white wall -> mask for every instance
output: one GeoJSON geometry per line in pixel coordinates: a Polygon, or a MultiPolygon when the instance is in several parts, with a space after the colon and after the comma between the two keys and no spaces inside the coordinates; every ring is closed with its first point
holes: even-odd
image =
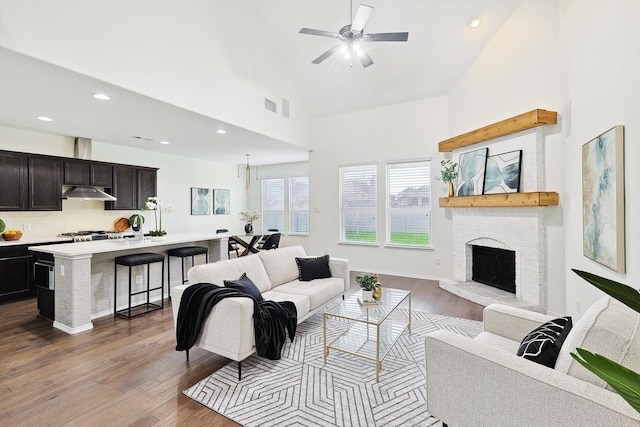
{"type": "Polygon", "coordinates": [[[279,62],[272,59],[277,57],[261,27],[259,17],[248,2],[230,1],[171,0],[155,1],[64,0],[52,1],[26,0],[1,0],[0,5],[0,45],[7,48],[122,87],[174,105],[296,145],[307,146],[310,142],[310,119],[303,102],[283,71],[279,62]],[[284,97],[290,100],[291,114],[289,120],[264,109],[264,97],[279,101],[284,97]],[[246,23],[239,28],[238,22],[246,23]]]}
{"type": "MultiPolygon", "coordinates": [[[[344,165],[376,162],[379,166],[378,184],[379,200],[384,200],[385,183],[384,166],[386,161],[432,158],[433,171],[439,171],[442,155],[437,152],[437,143],[447,137],[448,112],[447,97],[434,98],[318,119],[314,123],[314,143],[309,162],[310,182],[310,226],[309,253],[320,254],[327,252],[333,256],[349,258],[352,269],[419,277],[436,277],[451,273],[451,233],[444,230],[446,211],[433,206],[432,231],[433,250],[390,248],[382,246],[366,246],[339,244],[338,167],[344,165]],[[436,258],[440,258],[442,265],[437,265],[436,258]]],[[[437,206],[437,198],[446,196],[446,186],[439,181],[433,180],[432,203],[437,206]]],[[[384,239],[385,231],[384,202],[378,212],[378,233],[384,239]]]]}
{"type": "Polygon", "coordinates": [[[640,161],[640,23],[640,2],[632,0],[578,2],[564,1],[560,10],[561,38],[567,65],[567,85],[565,89],[565,103],[571,102],[572,115],[571,132],[563,141],[565,163],[577,166],[563,169],[563,201],[566,266],[565,275],[567,298],[567,312],[577,314],[578,301],[582,310],[603,294],[570,271],[574,268],[591,272],[629,285],[640,289],[640,169],[636,166],[640,161]],[[582,226],[581,171],[581,146],[615,125],[625,126],[625,161],[626,273],[619,274],[587,258],[582,255],[582,226]]]}
{"type": "MultiPolygon", "coordinates": [[[[203,231],[212,232],[219,228],[240,231],[243,225],[238,216],[238,212],[246,208],[246,200],[244,196],[244,180],[237,180],[235,166],[189,158],[170,156],[156,152],[136,149],[124,150],[119,146],[93,141],[92,150],[92,160],[153,167],[158,167],[158,195],[167,205],[172,207],[174,213],[163,215],[163,227],[170,233],[203,231]],[[230,189],[231,199],[231,213],[227,215],[190,215],[190,191],[191,187],[215,188],[230,189]]],[[[68,199],[63,201],[63,210],[47,212],[2,212],[1,216],[10,228],[22,229],[24,223],[31,223],[31,231],[25,232],[34,237],[51,237],[63,232],[96,229],[112,230],[117,219],[121,217],[128,217],[136,211],[104,211],[104,202],[68,199]]],[[[74,138],[47,134],[8,127],[0,126],[0,149],[15,151],[45,154],[66,157],[73,157],[74,138]]],[[[144,232],[154,228],[153,212],[142,212],[147,220],[143,227],[144,232]]]]}

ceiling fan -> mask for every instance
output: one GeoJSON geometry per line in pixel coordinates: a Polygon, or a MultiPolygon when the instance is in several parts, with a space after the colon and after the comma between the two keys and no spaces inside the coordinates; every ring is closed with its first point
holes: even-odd
{"type": "MultiPolygon", "coordinates": [[[[343,54],[344,60],[351,64],[353,55],[357,57],[365,68],[372,65],[373,61],[369,54],[363,48],[363,42],[382,42],[387,41],[406,42],[408,39],[408,32],[377,33],[363,34],[363,28],[373,12],[373,7],[361,4],[358,8],[357,12],[350,25],[346,25],[341,28],[338,33],[321,30],[306,28],[302,28],[299,33],[333,38],[337,39],[341,42],[334,46],[312,61],[313,64],[319,64],[339,50],[343,54]]],[[[351,4],[350,17],[353,16],[352,11],[352,1],[351,4]]]]}

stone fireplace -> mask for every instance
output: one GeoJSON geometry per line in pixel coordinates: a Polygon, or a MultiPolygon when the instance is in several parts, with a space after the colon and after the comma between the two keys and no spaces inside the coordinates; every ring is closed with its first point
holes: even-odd
{"type": "MultiPolygon", "coordinates": [[[[467,207],[452,209],[453,279],[441,280],[440,285],[443,289],[480,304],[485,305],[496,302],[546,312],[547,268],[546,261],[547,247],[545,207],[467,207]],[[473,272],[472,263],[473,245],[513,251],[515,256],[515,292],[509,292],[472,280],[473,272]]],[[[489,155],[503,153],[515,150],[522,150],[521,177],[520,192],[544,191],[544,135],[541,127],[509,136],[474,145],[473,149],[489,146],[489,155]]],[[[453,151],[453,160],[457,161],[459,154],[453,151]]],[[[463,149],[459,152],[469,151],[463,149]]]]}

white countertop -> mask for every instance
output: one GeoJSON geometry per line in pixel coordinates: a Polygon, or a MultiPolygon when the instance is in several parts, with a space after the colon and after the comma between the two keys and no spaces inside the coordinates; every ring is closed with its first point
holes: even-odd
{"type": "Polygon", "coordinates": [[[162,241],[152,241],[150,237],[145,237],[144,240],[124,239],[105,240],[85,242],[54,244],[29,247],[29,250],[61,256],[71,257],[101,253],[121,251],[143,248],[148,248],[189,242],[204,241],[227,238],[232,234],[226,233],[217,234],[215,233],[176,233],[166,235],[162,241]]]}
{"type": "Polygon", "coordinates": [[[3,247],[19,245],[30,245],[46,243],[56,243],[71,242],[73,238],[69,237],[58,237],[44,238],[42,237],[38,238],[34,238],[27,235],[23,234],[22,239],[15,241],[6,241],[0,236],[0,247],[3,247]]]}

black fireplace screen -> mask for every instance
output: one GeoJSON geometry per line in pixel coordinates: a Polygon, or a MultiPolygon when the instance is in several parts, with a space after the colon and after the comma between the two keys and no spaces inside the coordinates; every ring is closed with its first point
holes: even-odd
{"type": "Polygon", "coordinates": [[[472,248],[472,280],[481,283],[491,286],[513,293],[516,291],[515,280],[515,252],[509,250],[473,245],[472,248]]]}

